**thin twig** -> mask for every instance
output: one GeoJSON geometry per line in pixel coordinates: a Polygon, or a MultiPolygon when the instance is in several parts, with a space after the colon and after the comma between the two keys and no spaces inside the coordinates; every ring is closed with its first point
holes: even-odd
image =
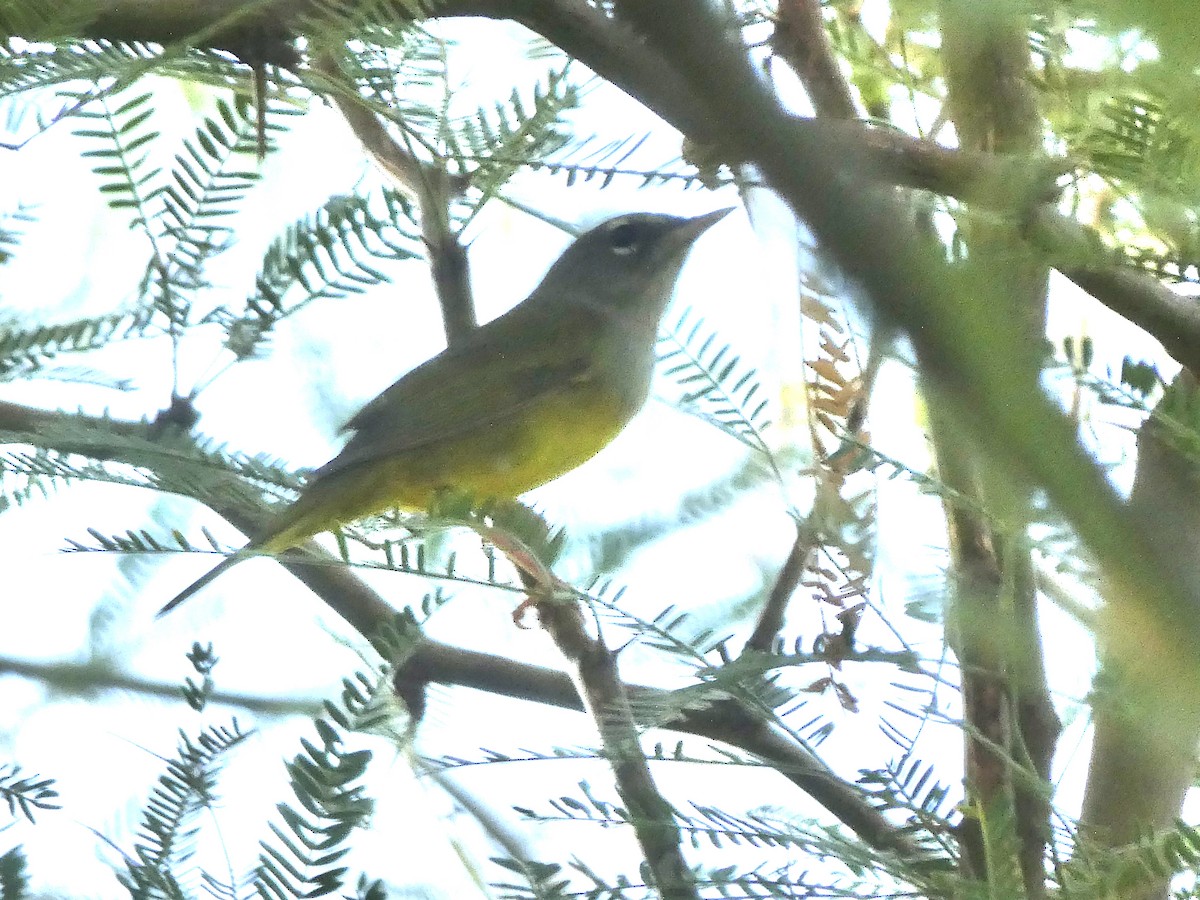
{"type": "Polygon", "coordinates": [[[812,553],[818,544],[819,536],[811,514],[807,519],[796,522],[797,536],[774,584],[753,631],[746,643],[746,649],[769,653],[783,626],[787,606],[805,571],[812,553]]]}
{"type": "MultiPolygon", "coordinates": [[[[370,109],[352,98],[358,95],[353,85],[346,85],[346,90],[330,92],[333,100],[365,150],[399,187],[414,196],[418,202],[422,232],[428,255],[434,287],[441,311],[448,345],[458,344],[478,326],[470,283],[469,266],[466,250],[450,226],[449,205],[453,197],[461,195],[470,182],[465,176],[449,174],[445,168],[419,159],[413,151],[397,142],[370,109]]],[[[313,68],[336,84],[347,81],[331,55],[323,54],[313,59],[313,68]]]]}
{"type": "MultiPolygon", "coordinates": [[[[16,676],[48,686],[58,693],[75,696],[92,701],[97,693],[108,691],[176,701],[181,697],[179,683],[167,683],[135,676],[115,669],[104,663],[63,661],[59,662],[46,662],[0,656],[0,676],[16,676]]],[[[323,707],[323,697],[296,698],[267,696],[215,690],[208,698],[211,703],[242,709],[263,717],[319,714],[323,707]]]]}

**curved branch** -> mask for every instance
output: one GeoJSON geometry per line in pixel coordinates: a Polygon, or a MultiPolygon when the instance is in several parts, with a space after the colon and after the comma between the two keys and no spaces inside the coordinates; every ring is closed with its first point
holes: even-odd
{"type": "MultiPolygon", "coordinates": [[[[1072,168],[1068,161],[950,149],[907,135],[853,121],[788,119],[796,147],[824,146],[831,158],[859,162],[858,178],[922,189],[985,205],[1004,204],[1010,210],[1026,210],[1042,236],[1053,232],[1055,244],[1078,242],[1084,227],[1058,213],[1052,204],[1058,193],[1057,179],[1072,168]]],[[[675,67],[629,27],[581,0],[443,0],[433,13],[440,17],[476,16],[517,21],[546,38],[637,99],[698,144],[720,143],[723,120],[711,113],[675,67]]],[[[250,27],[268,19],[276,30],[297,35],[316,4],[302,0],[209,0],[203,3],[181,3],[174,0],[106,3],[82,33],[91,38],[169,43],[183,35],[210,34],[209,44],[237,51],[250,27]]],[[[1088,293],[1157,338],[1174,358],[1194,371],[1200,371],[1200,315],[1149,275],[1102,263],[1094,256],[1055,266],[1088,293]]],[[[15,25],[0,12],[0,28],[11,31],[15,25]]]]}
{"type": "MultiPolygon", "coordinates": [[[[860,789],[839,777],[803,747],[737,703],[729,702],[704,709],[682,712],[674,722],[659,726],[719,741],[758,757],[800,788],[870,845],[915,858],[919,852],[902,831],[866,802],[860,789]]],[[[423,639],[406,659],[397,661],[397,677],[407,688],[431,682],[462,686],[542,704],[582,711],[585,707],[572,680],[563,672],[423,639]]],[[[0,400],[0,436],[73,434],[86,436],[41,441],[42,445],[61,452],[79,453],[101,461],[130,462],[128,453],[114,437],[154,440],[159,427],[149,422],[132,422],[40,410],[0,400]]],[[[348,568],[340,564],[311,564],[282,560],[282,564],[380,652],[388,652],[380,637],[382,629],[395,621],[396,610],[348,568]]],[[[253,535],[262,527],[264,513],[237,501],[233,491],[227,501],[212,507],[242,532],[253,535]]],[[[636,707],[664,705],[668,693],[648,686],[626,685],[625,689],[636,707]]],[[[311,541],[302,548],[306,554],[331,557],[311,541]]],[[[136,459],[137,466],[148,468],[145,458],[136,459]]]]}

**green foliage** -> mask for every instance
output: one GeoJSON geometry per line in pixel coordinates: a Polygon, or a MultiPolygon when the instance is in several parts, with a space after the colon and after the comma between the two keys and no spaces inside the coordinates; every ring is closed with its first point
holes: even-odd
{"type": "Polygon", "coordinates": [[[116,341],[143,336],[148,332],[148,325],[144,318],[118,314],[102,317],[77,320],[73,322],[24,328],[17,326],[0,329],[0,380],[15,380],[25,378],[45,369],[47,363],[64,354],[83,352],[107,346],[116,341]]]}
{"type": "Polygon", "coordinates": [[[14,252],[19,243],[22,234],[21,227],[35,221],[35,217],[30,209],[22,205],[18,205],[14,210],[0,216],[0,261],[0,266],[12,258],[14,252]]]}
{"type": "MultiPolygon", "coordinates": [[[[103,143],[101,148],[84,152],[84,157],[100,161],[92,170],[103,179],[99,190],[107,196],[109,205],[115,209],[132,209],[135,213],[134,226],[146,227],[153,214],[146,208],[160,190],[150,185],[162,169],[145,167],[149,156],[144,146],[160,137],[158,132],[141,126],[147,125],[153,113],[152,93],[144,92],[114,106],[106,96],[96,101],[97,110],[83,109],[76,115],[96,127],[76,129],[75,134],[80,137],[94,139],[103,143]]],[[[88,99],[85,94],[77,98],[81,101],[88,99]]]]}
{"type": "MultiPolygon", "coordinates": [[[[151,159],[161,136],[152,126],[152,93],[145,92],[114,106],[110,98],[102,97],[84,106],[75,115],[97,127],[76,129],[76,135],[99,143],[96,149],[85,151],[82,156],[100,162],[92,170],[103,179],[100,189],[113,209],[133,211],[132,227],[145,233],[151,248],[143,290],[172,331],[188,322],[195,293],[208,287],[203,274],[208,261],[228,248],[233,234],[230,218],[240,209],[250,188],[257,182],[259,175],[245,167],[255,146],[256,119],[248,103],[217,100],[214,115],[204,120],[184,144],[167,176],[151,159]]],[[[283,109],[268,109],[269,130],[280,130],[273,120],[283,109]]]]}
{"type": "Polygon", "coordinates": [[[769,402],[761,389],[760,378],[756,370],[745,364],[729,344],[721,342],[717,334],[711,331],[703,319],[685,309],[673,326],[663,329],[659,361],[665,367],[662,373],[685,391],[678,404],[681,409],[702,419],[759,454],[771,467],[777,477],[781,477],[764,433],[772,424],[766,413],[769,402]]]}
{"type": "Polygon", "coordinates": [[[1200,64],[1200,52],[1192,38],[1195,34],[1195,8],[1185,0],[1148,0],[1144,2],[1132,2],[1128,0],[1091,0],[1078,14],[1095,14],[1108,29],[1119,30],[1131,29],[1144,33],[1168,59],[1182,68],[1193,70],[1200,64]]]}
{"type": "MultiPolygon", "coordinates": [[[[15,448],[0,454],[0,471],[17,483],[5,485],[4,502],[20,504],[33,496],[44,496],[55,487],[80,481],[136,486],[186,494],[207,501],[240,499],[248,508],[262,509],[263,491],[285,493],[299,487],[301,480],[292,469],[272,457],[227,452],[210,441],[198,441],[172,427],[134,427],[102,418],[78,421],[67,418],[50,423],[38,423],[36,435],[27,431],[0,431],[0,439],[15,448]],[[34,450],[18,449],[21,444],[37,444],[34,450]]],[[[95,549],[79,543],[75,550],[95,549]]]]}
{"type": "Polygon", "coordinates": [[[16,847],[0,855],[0,900],[22,900],[28,896],[26,892],[28,885],[25,856],[21,848],[16,847]]]}
{"type": "Polygon", "coordinates": [[[433,0],[401,0],[397,3],[390,0],[365,0],[361,2],[348,3],[343,0],[318,0],[308,5],[301,23],[305,31],[320,38],[320,47],[342,45],[346,40],[356,39],[383,46],[401,45],[412,24],[417,23],[437,5],[433,0]]]}
{"type": "Polygon", "coordinates": [[[169,761],[143,813],[138,842],[132,855],[126,857],[126,872],[118,876],[133,898],[181,897],[190,893],[181,882],[180,870],[187,864],[193,852],[198,832],[196,820],[200,813],[218,804],[217,777],[223,763],[221,758],[247,739],[251,733],[242,731],[234,719],[229,726],[211,726],[192,738],[181,732],[177,755],[169,761]]]}
{"type": "Polygon", "coordinates": [[[8,807],[11,816],[21,815],[33,823],[35,810],[52,810],[61,808],[55,801],[58,796],[53,779],[42,778],[38,776],[21,776],[21,767],[16,765],[2,765],[0,769],[0,797],[8,807]]]}
{"type": "MultiPolygon", "coordinates": [[[[218,99],[215,115],[206,119],[196,130],[192,139],[185,141],[169,180],[162,189],[164,232],[174,243],[167,257],[165,279],[176,279],[187,287],[198,289],[205,286],[202,273],[208,258],[224,250],[235,236],[227,221],[243,203],[248,191],[259,179],[258,173],[245,168],[255,147],[255,119],[247,102],[241,99],[234,105],[218,99]]],[[[280,130],[269,118],[269,130],[280,130]]]]}
{"type": "Polygon", "coordinates": [[[241,311],[218,309],[207,318],[221,322],[227,333],[227,346],[240,360],[254,355],[275,323],[322,299],[338,299],[363,292],[366,287],[388,282],[388,277],[376,264],[421,258],[411,203],[396,191],[384,191],[377,197],[344,196],[332,198],[319,212],[288,227],[266,250],[253,293],[241,311]]]}
{"type": "MultiPolygon", "coordinates": [[[[159,51],[145,44],[134,42],[125,43],[100,40],[76,43],[68,41],[54,46],[15,49],[11,46],[0,47],[0,99],[41,91],[78,81],[97,82],[115,77],[119,83],[132,71],[141,71],[159,59],[159,51]]],[[[44,10],[48,7],[44,4],[36,4],[44,10]]]]}
{"type": "Polygon", "coordinates": [[[505,103],[496,103],[493,109],[482,108],[472,117],[464,117],[453,124],[453,130],[446,135],[448,156],[464,171],[473,170],[473,180],[486,196],[494,196],[518,169],[534,164],[560,149],[568,139],[560,126],[562,116],[579,105],[578,91],[569,77],[569,67],[549,74],[546,84],[534,86],[531,105],[527,107],[518,90],[514,89],[505,103]]]}
{"type": "MultiPolygon", "coordinates": [[[[399,713],[389,687],[390,671],[385,667],[372,675],[360,674],[344,681],[339,703],[325,702],[325,715],[314,721],[319,741],[301,740],[302,750],[286,767],[298,806],[278,804],[280,822],[269,825],[273,838],[262,843],[262,854],[255,872],[238,883],[223,883],[206,872],[199,873],[206,894],[219,897],[245,897],[247,887],[266,897],[311,897],[328,893],[344,885],[347,868],[333,865],[346,854],[351,831],[365,823],[373,807],[360,782],[372,752],[348,750],[343,743],[351,732],[394,735],[393,724],[399,713]]],[[[198,814],[221,806],[216,784],[228,756],[252,735],[233,720],[229,726],[210,726],[193,738],[181,733],[178,754],[170,760],[144,812],[137,844],[118,879],[134,898],[194,897],[196,870],[193,859],[206,822],[198,814]]],[[[211,673],[217,661],[211,646],[194,645],[188,657],[204,684],[187,681],[183,692],[194,709],[202,710],[213,693],[211,673]]],[[[358,897],[380,900],[386,896],[381,883],[362,877],[358,881],[358,897]]]]}
{"type": "Polygon", "coordinates": [[[277,808],[283,824],[269,825],[275,840],[263,841],[256,886],[262,896],[283,898],[321,896],[335,891],[345,883],[346,867],[335,865],[348,853],[351,831],[365,825],[374,807],[361,781],[372,755],[369,750],[348,750],[344,743],[348,731],[364,732],[383,727],[396,715],[390,700],[388,671],[372,679],[364,675],[344,680],[340,706],[326,701],[326,717],[314,720],[319,742],[302,740],[303,750],[286,767],[300,808],[282,802],[277,808]]]}
{"type": "Polygon", "coordinates": [[[1090,897],[1111,900],[1134,895],[1138,889],[1154,878],[1170,878],[1183,873],[1190,875],[1191,889],[1173,894],[1179,898],[1195,896],[1195,874],[1200,868],[1200,829],[1178,820],[1173,827],[1146,835],[1115,853],[1107,853],[1084,842],[1062,874],[1064,896],[1080,899],[1090,897]]]}
{"type": "MultiPolygon", "coordinates": [[[[935,877],[948,871],[944,861],[932,857],[916,865],[880,857],[871,850],[837,832],[772,811],[737,814],[711,806],[693,804],[689,813],[676,812],[676,820],[690,846],[710,861],[717,852],[781,850],[830,864],[820,875],[809,866],[761,866],[751,869],[737,865],[699,865],[692,870],[695,883],[705,896],[785,897],[796,896],[863,898],[893,896],[941,896],[932,891],[935,877]]],[[[500,883],[507,896],[537,899],[580,895],[567,890],[570,883],[564,876],[571,872],[586,883],[581,894],[590,897],[643,896],[644,884],[625,876],[603,876],[578,858],[565,866],[524,860],[496,859],[497,863],[526,879],[528,884],[500,883]]],[[[516,810],[536,822],[572,822],[616,826],[628,820],[626,810],[597,796],[591,785],[582,782],[578,793],[550,801],[551,812],[540,812],[520,807],[516,810]]]]}
{"type": "Polygon", "coordinates": [[[211,674],[218,660],[214,653],[212,644],[203,647],[198,643],[193,643],[192,648],[187,655],[188,660],[202,679],[198,685],[190,677],[186,679],[181,691],[184,700],[195,712],[203,712],[214,691],[215,683],[211,674]]]}
{"type": "Polygon", "coordinates": [[[1128,387],[1141,396],[1145,397],[1164,385],[1155,365],[1144,362],[1136,362],[1127,357],[1123,360],[1120,375],[1120,382],[1128,387]]]}
{"type": "Polygon", "coordinates": [[[957,848],[944,827],[953,812],[954,801],[949,787],[938,781],[935,766],[907,755],[881,769],[862,773],[858,782],[869,791],[871,799],[881,810],[899,813],[906,817],[905,831],[915,840],[923,844],[930,853],[937,854],[949,860],[957,856],[957,848]]]}

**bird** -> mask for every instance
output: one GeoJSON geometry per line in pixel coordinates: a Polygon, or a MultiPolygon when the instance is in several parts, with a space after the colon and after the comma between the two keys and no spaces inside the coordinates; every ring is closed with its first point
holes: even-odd
{"type": "Polygon", "coordinates": [[[689,250],[700,235],[730,212],[729,208],[690,218],[657,213],[632,213],[613,217],[579,236],[561,255],[526,299],[405,374],[362,408],[343,427],[353,434],[340,452],[310,476],[296,500],[274,514],[258,537],[185,588],[158,612],[164,616],[236,564],[254,556],[277,554],[320,532],[390,509],[425,510],[442,490],[460,490],[476,498],[514,498],[581,465],[610,443],[646,403],[653,371],[658,328],[689,250]]]}

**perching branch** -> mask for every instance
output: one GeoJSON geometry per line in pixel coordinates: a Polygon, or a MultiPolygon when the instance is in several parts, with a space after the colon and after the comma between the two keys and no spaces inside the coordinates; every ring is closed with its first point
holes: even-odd
{"type": "MultiPolygon", "coordinates": [[[[543,626],[566,659],[574,665],[584,705],[599,730],[603,752],[612,770],[617,791],[622,800],[655,885],[664,900],[698,900],[699,895],[682,853],[682,836],[672,807],[658,790],[642,747],[627,689],[619,677],[615,653],[607,647],[601,635],[591,636],[584,625],[584,607],[573,596],[566,602],[549,598],[538,603],[538,614],[543,626]]],[[[545,586],[532,585],[532,579],[523,578],[535,597],[545,586]]]]}
{"type": "MultiPolygon", "coordinates": [[[[814,799],[870,845],[915,858],[917,852],[905,834],[866,802],[860,789],[849,784],[793,740],[733,700],[716,707],[683,711],[672,723],[654,722],[656,726],[720,741],[758,757],[814,799]]],[[[458,685],[547,705],[583,711],[584,705],[575,686],[565,673],[498,656],[466,650],[423,638],[405,659],[396,661],[398,679],[412,685],[435,683],[458,685]]],[[[85,437],[41,440],[41,445],[62,452],[73,452],[103,461],[130,462],[128,438],[155,439],[156,425],[45,411],[0,400],[0,432],[43,436],[70,433],[85,437]]],[[[304,555],[325,557],[327,564],[308,564],[281,558],[281,563],[362,636],[385,654],[389,647],[379,639],[383,629],[394,621],[397,611],[349,569],[310,541],[298,549],[304,555]]],[[[248,536],[256,535],[265,521],[265,511],[237,501],[235,492],[211,501],[212,508],[248,536]]],[[[668,698],[667,692],[646,686],[628,685],[623,688],[637,707],[660,708],[668,698]]],[[[137,465],[147,467],[145,458],[137,458],[137,465]]]]}

